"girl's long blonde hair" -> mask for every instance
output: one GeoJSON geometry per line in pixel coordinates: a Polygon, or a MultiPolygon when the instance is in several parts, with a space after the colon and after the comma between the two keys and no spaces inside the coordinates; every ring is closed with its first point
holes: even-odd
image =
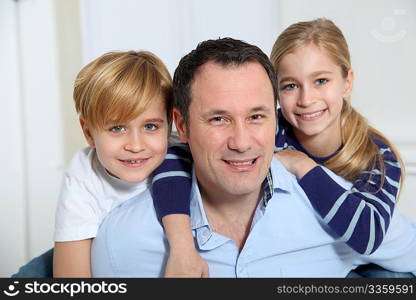
{"type": "MultiPolygon", "coordinates": [[[[324,165],[347,180],[353,182],[358,178],[361,172],[378,168],[381,172],[381,181],[379,189],[383,186],[386,172],[382,154],[373,139],[373,136],[385,143],[391,150],[396,157],[401,167],[401,173],[400,188],[401,188],[404,176],[404,164],[397,150],[387,138],[374,128],[369,125],[366,119],[351,106],[349,99],[344,99],[341,114],[341,134],[343,147],[337,154],[327,161],[324,165]]],[[[351,68],[350,55],[346,40],[341,31],[332,21],[322,18],[314,20],[292,24],[280,34],[273,47],[271,55],[271,60],[277,73],[279,64],[285,55],[294,51],[299,47],[312,44],[325,51],[334,62],[340,66],[343,77],[345,78],[351,68]]]]}

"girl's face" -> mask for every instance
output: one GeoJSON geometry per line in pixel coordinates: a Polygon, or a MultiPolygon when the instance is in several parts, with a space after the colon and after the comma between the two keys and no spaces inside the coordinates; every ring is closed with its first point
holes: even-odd
{"type": "Polygon", "coordinates": [[[343,102],[343,98],[347,98],[350,94],[352,89],[353,74],[351,69],[345,79],[342,75],[341,67],[335,64],[331,58],[323,51],[313,44],[308,45],[300,47],[293,52],[285,55],[282,59],[278,67],[278,79],[280,106],[283,114],[286,119],[293,127],[294,133],[301,143],[303,139],[320,136],[320,140],[338,140],[341,144],[341,136],[340,119],[343,102]]]}
{"type": "Polygon", "coordinates": [[[146,110],[136,118],[124,124],[109,124],[104,130],[89,130],[82,121],[81,124],[85,135],[90,146],[96,148],[98,159],[110,174],[122,180],[129,182],[140,182],[147,178],[160,163],[164,160],[167,149],[168,127],[165,104],[162,98],[152,102],[148,109],[146,110]]]}

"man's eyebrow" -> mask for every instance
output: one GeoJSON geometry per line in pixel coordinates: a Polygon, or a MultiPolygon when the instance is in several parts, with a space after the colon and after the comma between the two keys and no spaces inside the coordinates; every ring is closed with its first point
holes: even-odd
{"type": "Polygon", "coordinates": [[[206,118],[207,118],[214,115],[223,115],[229,113],[225,110],[217,109],[213,109],[215,110],[211,110],[203,114],[203,117],[206,118]]]}
{"type": "MultiPolygon", "coordinates": [[[[208,118],[215,115],[227,115],[229,112],[227,110],[223,110],[219,109],[217,110],[213,110],[209,111],[203,115],[204,118],[208,118]]],[[[268,112],[272,111],[269,107],[261,105],[260,106],[252,107],[254,108],[250,109],[250,113],[261,112],[268,112]]]]}
{"type": "MultiPolygon", "coordinates": [[[[249,111],[252,112],[261,112],[261,111],[265,112],[269,112],[272,110],[268,107],[264,106],[258,106],[253,108],[249,111]]],[[[274,112],[274,107],[273,110],[274,112]]]]}

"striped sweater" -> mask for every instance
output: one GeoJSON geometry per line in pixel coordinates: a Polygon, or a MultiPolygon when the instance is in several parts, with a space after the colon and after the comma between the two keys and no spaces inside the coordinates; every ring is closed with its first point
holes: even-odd
{"type": "MultiPolygon", "coordinates": [[[[401,172],[400,167],[394,154],[382,141],[374,138],[374,141],[378,147],[383,158],[386,172],[383,185],[380,190],[381,174],[379,169],[366,170],[354,181],[351,190],[346,190],[338,184],[319,166],[308,172],[299,182],[315,210],[341,240],[345,241],[352,249],[362,254],[371,254],[379,247],[387,231],[393,213],[398,192],[401,172]]],[[[192,158],[187,144],[178,144],[169,148],[165,161],[154,171],[152,190],[155,208],[159,218],[169,214],[189,214],[192,164],[192,158]]],[[[309,153],[301,146],[292,133],[288,124],[279,111],[278,118],[279,125],[276,137],[276,151],[287,148],[295,149],[305,153],[319,164],[322,164],[336,154],[326,157],[315,157],[309,153]]]]}

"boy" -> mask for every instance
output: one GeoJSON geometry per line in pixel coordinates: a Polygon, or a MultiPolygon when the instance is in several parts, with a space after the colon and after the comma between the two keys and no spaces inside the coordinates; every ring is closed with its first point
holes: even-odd
{"type": "Polygon", "coordinates": [[[76,153],[64,175],[61,191],[56,213],[54,261],[53,271],[54,277],[90,277],[90,251],[92,241],[102,220],[109,211],[119,204],[146,189],[148,176],[163,160],[166,154],[168,137],[171,129],[172,90],[170,74],[162,61],[150,52],[129,52],[111,52],[103,55],[90,63],[81,70],[76,79],[73,95],[81,126],[89,147],[76,153]]]}

